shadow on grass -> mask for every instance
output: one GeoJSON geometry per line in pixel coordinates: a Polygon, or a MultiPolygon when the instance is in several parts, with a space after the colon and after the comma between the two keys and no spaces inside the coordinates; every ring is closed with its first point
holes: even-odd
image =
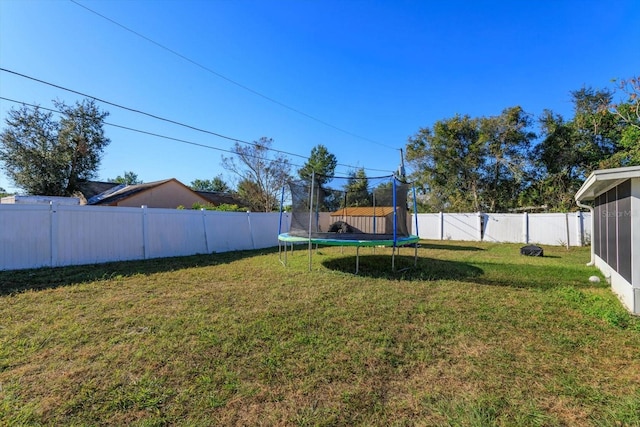
{"type": "Polygon", "coordinates": [[[420,247],[424,249],[444,250],[459,251],[484,251],[485,249],[480,247],[472,246],[464,246],[457,244],[448,244],[444,243],[440,244],[432,243],[420,243],[420,247]]]}
{"type": "MultiPolygon", "coordinates": [[[[361,255],[358,276],[393,280],[426,281],[448,280],[461,282],[461,286],[473,284],[484,286],[496,286],[514,288],[549,290],[570,286],[583,289],[590,288],[609,287],[605,282],[595,284],[588,281],[588,274],[580,268],[573,268],[566,266],[540,265],[534,262],[530,264],[519,264],[483,262],[477,262],[471,263],[423,257],[418,257],[417,266],[414,266],[414,257],[405,255],[396,256],[396,272],[392,271],[391,255],[361,255]]],[[[327,259],[322,261],[322,265],[329,269],[350,274],[355,274],[356,256],[345,256],[327,259]]]]}
{"type": "MultiPolygon", "coordinates": [[[[377,278],[384,278],[396,280],[423,281],[448,280],[459,280],[464,281],[481,276],[484,272],[480,268],[464,262],[443,260],[423,257],[419,257],[417,266],[414,266],[414,256],[396,255],[395,260],[396,272],[392,271],[392,257],[388,255],[360,255],[358,276],[377,278]]],[[[356,265],[356,256],[345,256],[323,260],[322,265],[329,269],[354,274],[356,265]]]]}
{"type": "Polygon", "coordinates": [[[111,262],[107,263],[73,266],[5,271],[0,271],[0,296],[31,290],[44,290],[100,280],[106,280],[118,277],[127,277],[141,274],[146,275],[163,272],[180,270],[186,268],[203,267],[224,264],[255,256],[278,253],[278,247],[254,250],[195,255],[167,258],[158,258],[143,260],[111,262]]]}

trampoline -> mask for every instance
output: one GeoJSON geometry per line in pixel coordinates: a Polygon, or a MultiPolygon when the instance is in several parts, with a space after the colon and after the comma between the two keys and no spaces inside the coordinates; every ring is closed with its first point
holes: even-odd
{"type": "MultiPolygon", "coordinates": [[[[396,253],[403,247],[411,246],[414,250],[414,266],[417,265],[417,251],[419,236],[408,233],[410,228],[407,202],[409,189],[413,190],[414,212],[415,210],[415,192],[408,183],[401,181],[395,175],[372,178],[359,178],[355,177],[343,178],[320,176],[314,174],[309,181],[293,181],[288,184],[291,196],[291,223],[288,232],[282,232],[282,221],[284,209],[285,189],[282,194],[279,232],[278,237],[280,262],[287,266],[287,251],[292,251],[295,244],[306,244],[308,248],[309,272],[312,268],[313,245],[356,247],[356,259],[355,274],[359,272],[359,247],[392,247],[391,265],[394,272],[396,253]]],[[[415,227],[417,235],[417,217],[415,227]]]]}

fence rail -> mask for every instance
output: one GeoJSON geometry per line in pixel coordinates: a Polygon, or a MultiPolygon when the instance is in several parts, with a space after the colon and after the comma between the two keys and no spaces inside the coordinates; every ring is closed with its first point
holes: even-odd
{"type": "MultiPolygon", "coordinates": [[[[280,220],[279,213],[248,213],[167,209],[61,205],[53,203],[49,205],[0,205],[0,270],[7,270],[89,264],[116,261],[134,260],[265,248],[276,246],[280,220]]],[[[418,214],[418,234],[422,239],[510,242],[555,245],[581,245],[589,241],[591,233],[590,215],[581,213],[563,214],[498,214],[464,213],[458,214],[438,213],[434,214],[418,214]]],[[[282,218],[282,232],[289,230],[290,216],[285,213],[282,218]]]]}

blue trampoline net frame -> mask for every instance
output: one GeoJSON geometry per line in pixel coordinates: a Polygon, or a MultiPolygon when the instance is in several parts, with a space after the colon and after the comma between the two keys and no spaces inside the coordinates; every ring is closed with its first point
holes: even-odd
{"type": "Polygon", "coordinates": [[[395,260],[396,248],[411,245],[415,247],[415,265],[417,261],[417,219],[415,225],[415,235],[410,234],[408,198],[409,191],[413,191],[413,207],[415,212],[415,191],[412,186],[393,175],[373,178],[352,176],[347,178],[328,177],[314,174],[309,180],[289,181],[291,224],[288,232],[282,233],[282,214],[284,210],[285,190],[283,188],[279,234],[279,248],[280,260],[286,265],[287,246],[297,244],[307,243],[309,248],[309,269],[311,269],[312,245],[356,246],[356,273],[358,272],[359,256],[359,246],[379,246],[392,247],[392,267],[395,271],[395,260]],[[284,244],[284,260],[282,248],[284,244]]]}

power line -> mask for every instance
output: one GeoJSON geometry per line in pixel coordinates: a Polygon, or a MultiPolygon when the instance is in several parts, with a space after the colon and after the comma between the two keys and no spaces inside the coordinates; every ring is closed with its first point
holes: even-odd
{"type": "Polygon", "coordinates": [[[264,94],[221,74],[210,68],[148,37],[82,4],[75,0],[70,0],[71,2],[100,17],[150,43],[204,70],[209,73],[253,94],[300,115],[353,137],[394,150],[399,149],[383,143],[354,133],[334,125],[286,104],[264,94]]]}
{"type": "MultiPolygon", "coordinates": [[[[17,72],[0,67],[0,71],[6,72],[27,79],[91,99],[109,105],[128,111],[147,116],[148,117],[162,121],[221,138],[231,141],[244,144],[256,146],[261,144],[254,143],[231,137],[215,132],[190,125],[133,108],[124,106],[120,104],[102,99],[88,94],[65,87],[17,72]]],[[[283,154],[308,160],[307,156],[276,149],[272,148],[267,148],[267,150],[283,154]]],[[[342,164],[338,163],[339,166],[355,169],[359,169],[352,165],[342,164]]],[[[380,172],[389,172],[389,170],[385,170],[369,168],[363,169],[380,172]]],[[[19,103],[19,101],[13,101],[19,103]]]]}
{"type": "MultiPolygon", "coordinates": [[[[238,154],[231,150],[221,148],[213,146],[164,135],[148,131],[138,129],[105,121],[104,124],[109,126],[118,128],[160,138],[174,141],[209,149],[232,154],[238,154]]],[[[41,106],[0,96],[0,99],[28,106],[55,113],[62,113],[62,111],[41,106]]],[[[249,154],[245,154],[246,156],[262,160],[273,161],[270,159],[249,154]]],[[[289,163],[291,166],[302,167],[301,165],[289,163]]]]}
{"type": "MultiPolygon", "coordinates": [[[[158,133],[147,131],[109,122],[104,122],[105,125],[155,137],[182,143],[194,146],[231,154],[238,155],[235,151],[214,146],[191,141],[183,139],[160,134],[158,133]]],[[[0,96],[0,100],[4,100],[15,103],[55,113],[62,113],[62,111],[37,105],[22,101],[20,101],[2,96],[0,96]]],[[[244,156],[266,161],[278,161],[276,160],[245,153],[244,156]]],[[[286,162],[290,165],[296,167],[301,168],[304,166],[290,162],[286,162]]],[[[265,150],[272,151],[271,149],[267,148],[265,150]]]]}

